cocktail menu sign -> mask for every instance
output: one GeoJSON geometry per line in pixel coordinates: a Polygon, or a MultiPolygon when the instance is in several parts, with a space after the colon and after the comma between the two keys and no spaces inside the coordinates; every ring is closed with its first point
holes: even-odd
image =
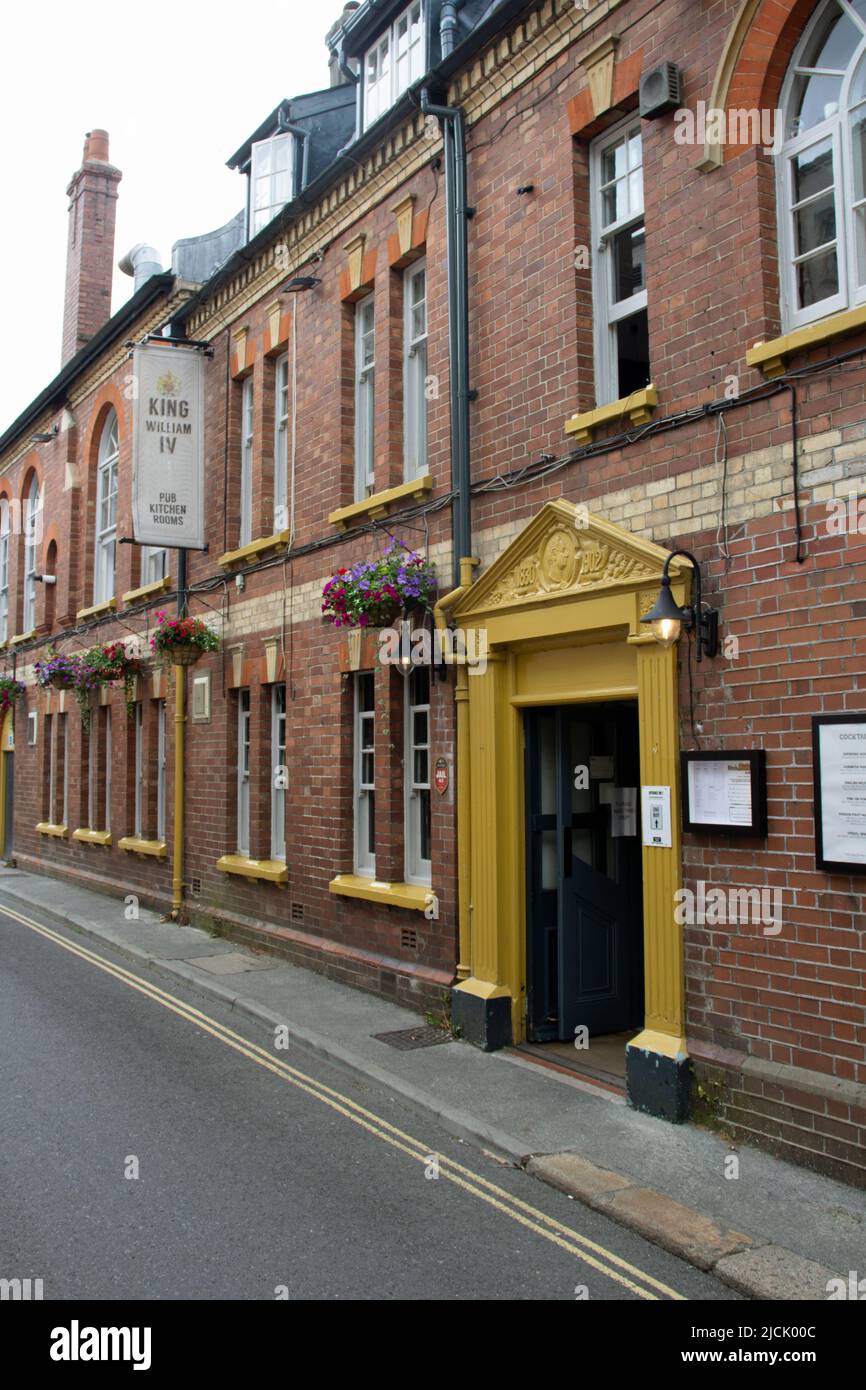
{"type": "Polygon", "coordinates": [[[813,762],[817,866],[829,872],[866,873],[866,715],[846,714],[835,716],[814,716],[813,721],[813,762]]]}

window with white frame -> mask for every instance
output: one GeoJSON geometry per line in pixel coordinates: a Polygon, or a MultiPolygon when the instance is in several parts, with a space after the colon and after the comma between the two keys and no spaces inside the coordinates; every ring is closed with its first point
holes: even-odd
{"type": "Polygon", "coordinates": [[[58,754],[60,773],[62,779],[60,799],[61,803],[61,812],[58,824],[68,826],[68,790],[69,786],[68,771],[68,760],[69,752],[67,715],[63,714],[58,717],[58,736],[63,752],[58,754]]]}
{"type": "Polygon", "coordinates": [[[249,236],[253,237],[259,231],[270,223],[282,207],[291,200],[292,192],[294,153],[294,136],[290,133],[282,133],[252,145],[250,169],[249,206],[249,236]]]}
{"type": "Polygon", "coordinates": [[[375,877],[375,727],[374,674],[361,673],[355,676],[354,707],[354,806],[355,872],[360,875],[375,877]]]}
{"type": "Polygon", "coordinates": [[[41,530],[41,518],[42,500],[37,478],[34,474],[31,480],[25,507],[24,579],[23,594],[23,633],[30,633],[36,626],[36,581],[38,546],[41,530]]]}
{"type": "Polygon", "coordinates": [[[141,585],[144,586],[158,582],[164,578],[168,572],[167,559],[167,549],[160,547],[143,546],[141,550],[141,585]]]}
{"type": "Polygon", "coordinates": [[[166,702],[161,700],[157,705],[157,838],[160,842],[165,840],[166,828],[166,702]]]}
{"type": "Polygon", "coordinates": [[[783,328],[788,331],[835,312],[866,303],[866,3],[862,0],[829,0],[818,9],[806,29],[790,65],[780,97],[784,126],[776,160],[783,328]]]}
{"type": "Polygon", "coordinates": [[[650,374],[645,257],[645,238],[641,128],[639,119],[631,119],[592,143],[590,164],[591,208],[594,247],[593,268],[596,384],[596,398],[598,406],[625,398],[649,384],[650,374]]]}
{"type": "Polygon", "coordinates": [[[371,294],[356,304],[355,311],[355,500],[359,501],[372,494],[375,487],[375,313],[374,296],[371,294]]]}
{"type": "Polygon", "coordinates": [[[57,743],[55,729],[58,717],[46,714],[44,718],[44,731],[45,747],[48,765],[47,821],[52,824],[59,824],[55,819],[56,810],[55,801],[57,791],[57,743]]]}
{"type": "Polygon", "coordinates": [[[9,577],[10,518],[8,501],[4,497],[0,502],[0,641],[4,642],[8,639],[9,577]]]}
{"type": "Polygon", "coordinates": [[[109,706],[104,709],[105,749],[105,771],[104,788],[105,796],[103,829],[107,831],[111,830],[111,800],[112,778],[112,733],[111,710],[109,706]]]}
{"type": "Polygon", "coordinates": [[[115,574],[116,521],[119,445],[117,414],[112,410],[105,421],[98,449],[96,502],[96,540],[94,578],[94,604],[106,602],[114,596],[115,574]]]}
{"type": "Polygon", "coordinates": [[[425,262],[418,262],[404,273],[404,453],[405,475],[407,481],[419,476],[426,471],[427,461],[427,278],[425,262]]]}
{"type": "Polygon", "coordinates": [[[271,690],[271,737],[272,759],[271,810],[271,857],[276,860],[286,860],[286,688],[284,684],[274,684],[271,690]]]}
{"type": "Polygon", "coordinates": [[[404,762],[405,834],[406,861],[405,870],[407,882],[429,884],[431,880],[431,794],[430,771],[430,667],[415,666],[406,680],[405,701],[404,762]]]}
{"type": "Polygon", "coordinates": [[[253,379],[251,375],[244,380],[242,391],[241,483],[239,545],[243,546],[250,543],[252,538],[252,487],[253,465],[253,379]]]}
{"type": "Polygon", "coordinates": [[[285,529],[284,520],[287,512],[288,492],[289,386],[289,359],[286,353],[275,363],[275,426],[273,498],[275,531],[285,529]]]}
{"type": "Polygon", "coordinates": [[[250,837],[250,690],[239,691],[238,704],[237,748],[237,853],[244,856],[249,856],[250,837]]]}
{"type": "Polygon", "coordinates": [[[136,838],[143,838],[143,779],[144,773],[143,706],[141,702],[135,704],[134,720],[134,826],[133,833],[136,838]]]}
{"type": "Polygon", "coordinates": [[[98,728],[91,711],[91,722],[88,735],[88,829],[93,830],[98,829],[97,822],[98,805],[97,800],[98,740],[98,728]]]}
{"type": "Polygon", "coordinates": [[[414,0],[365,53],[363,69],[364,90],[363,94],[364,128],[368,128],[397,101],[402,94],[425,73],[425,45],[423,0],[414,0]]]}

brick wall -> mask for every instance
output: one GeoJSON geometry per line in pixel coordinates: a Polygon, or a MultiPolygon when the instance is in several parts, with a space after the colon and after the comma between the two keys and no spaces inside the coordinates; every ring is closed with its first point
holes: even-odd
{"type": "MultiPolygon", "coordinates": [[[[569,415],[594,405],[591,283],[574,250],[588,242],[587,142],[605,123],[591,121],[574,135],[573,107],[588,91],[580,59],[602,30],[605,14],[547,0],[480,67],[456,78],[451,98],[464,100],[469,117],[471,379],[473,479],[509,481],[473,497],[474,549],[486,566],[548,498],[563,496],[663,546],[687,546],[702,562],[709,600],[738,648],[688,675],[685,643],[680,647],[682,747],[767,749],[769,808],[767,839],[686,836],[684,882],[782,889],[783,931],[771,937],[754,927],[686,929],[687,1033],[701,1076],[722,1081],[714,1112],[743,1133],[862,1181],[866,1153],[863,880],[814,869],[810,719],[817,713],[866,709],[866,540],[831,535],[826,525],[828,500],[864,486],[863,334],[800,355],[797,395],[803,563],[795,561],[791,391],[773,388],[745,362],[748,347],[779,330],[772,161],[760,150],[733,151],[711,174],[700,170],[701,149],[675,143],[671,117],[643,124],[652,377],[660,399],[654,423],[572,455],[562,430],[569,415]],[[733,378],[734,401],[722,420],[700,407],[723,397],[733,378]],[[823,368],[819,362],[844,349],[850,360],[823,368]]],[[[428,264],[430,353],[429,456],[434,505],[450,488],[444,202],[439,151],[420,120],[407,124],[404,141],[342,183],[328,211],[287,235],[293,271],[317,274],[322,286],[285,304],[282,343],[271,343],[269,309],[287,272],[265,253],[189,325],[215,349],[205,368],[208,555],[190,557],[191,609],[215,621],[228,647],[241,642],[253,704],[261,713],[263,640],[279,637],[287,689],[287,888],[227,876],[215,863],[234,848],[235,697],[229,651],[201,663],[213,678],[212,722],[188,726],[186,876],[201,886],[188,900],[194,917],[334,976],[424,1007],[438,1002],[457,962],[454,797],[433,796],[433,887],[440,900],[440,919],[334,896],[327,888],[335,873],[352,871],[350,701],[337,634],[318,615],[322,582],[338,567],[379,553],[388,529],[434,556],[448,588],[450,508],[387,516],[379,533],[342,534],[327,514],[352,501],[352,304],[344,245],[361,231],[366,235],[362,286],[375,293],[377,340],[376,489],[401,481],[399,324],[401,265],[393,266],[394,204],[412,192],[428,264]],[[296,316],[298,351],[296,554],[246,573],[242,592],[216,559],[238,543],[241,378],[232,362],[232,334],[245,327],[255,395],[254,538],[271,530],[274,349],[290,346],[290,312],[296,316]]],[[[95,442],[108,404],[121,414],[119,534],[129,534],[129,424],[122,361],[79,404],[71,465],[69,437],[19,455],[1,480],[19,497],[36,461],[46,477],[46,515],[58,534],[55,638],[91,600],[95,442]]],[[[683,68],[686,106],[707,98],[735,7],[670,0],[657,8],[628,2],[616,7],[617,69],[634,73],[670,58],[683,68]]],[[[17,742],[15,844],[21,862],[168,905],[168,864],[36,835],[44,752],[17,742]]],[[[382,814],[376,850],[391,877],[401,866],[401,751],[395,708],[397,676],[379,669],[376,695],[393,717],[378,741],[382,814]]],[[[454,755],[453,675],[432,685],[433,758],[454,755]]],[[[156,604],[70,637],[70,649],[142,629],[156,604]]],[[[118,547],[117,594],[138,584],[136,548],[118,547]]],[[[128,772],[113,779],[112,823],[130,824],[128,772]]],[[[257,845],[267,845],[267,790],[259,767],[253,826],[257,845]]],[[[68,719],[71,779],[80,778],[80,723],[74,707],[68,719]]],[[[116,758],[122,760],[122,700],[113,695],[116,758]]],[[[18,655],[20,670],[43,649],[33,644],[18,655]]],[[[14,558],[10,585],[20,586],[20,558],[14,558]]],[[[621,109],[634,106],[633,81],[621,109]]]]}

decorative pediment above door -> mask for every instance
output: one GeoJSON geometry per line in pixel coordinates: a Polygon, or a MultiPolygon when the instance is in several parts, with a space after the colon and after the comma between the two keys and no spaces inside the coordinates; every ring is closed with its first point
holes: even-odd
{"type": "MultiPolygon", "coordinates": [[[[602,591],[648,589],[654,601],[668,551],[598,517],[569,501],[559,499],[547,503],[455,606],[452,613],[459,622],[475,621],[483,616],[533,604],[572,599],[602,591]]],[[[671,564],[672,579],[687,575],[691,566],[677,558],[671,564]]]]}

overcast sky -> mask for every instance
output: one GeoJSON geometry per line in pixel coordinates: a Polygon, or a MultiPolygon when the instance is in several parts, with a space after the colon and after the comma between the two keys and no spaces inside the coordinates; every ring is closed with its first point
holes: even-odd
{"type": "MultiPolygon", "coordinates": [[[[281,99],[329,85],[325,34],[342,11],[341,0],[245,0],[238,7],[218,0],[177,0],[167,9],[142,3],[123,5],[114,0],[33,0],[4,7],[4,58],[0,97],[0,141],[6,193],[0,228],[2,331],[0,335],[0,432],[7,427],[60,369],[69,180],[80,165],[86,132],[97,127],[109,131],[111,162],[121,170],[114,261],[138,241],[154,244],[167,267],[173,241],[219,227],[240,209],[244,200],[243,176],[224,167],[227,159],[281,99]]],[[[134,282],[117,271],[114,280],[112,313],[130,296],[134,282]]]]}

